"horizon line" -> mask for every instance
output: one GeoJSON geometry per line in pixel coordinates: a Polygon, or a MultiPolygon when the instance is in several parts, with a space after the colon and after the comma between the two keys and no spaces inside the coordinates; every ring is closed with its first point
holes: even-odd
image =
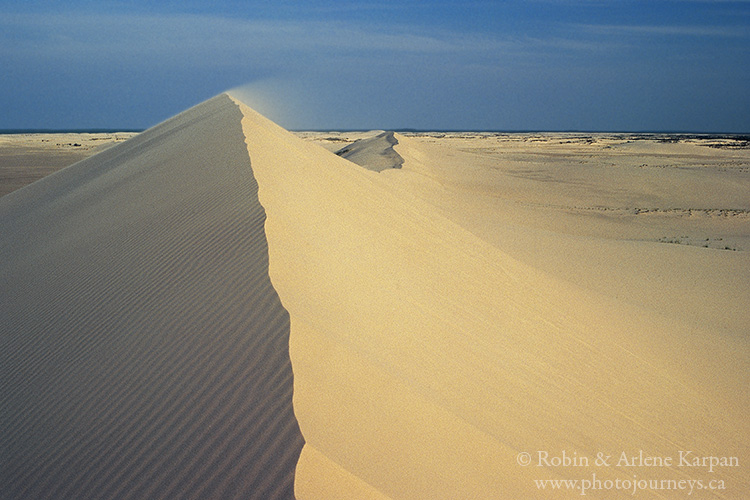
{"type": "MultiPolygon", "coordinates": [[[[402,133],[502,133],[511,134],[534,133],[564,133],[587,134],[645,134],[662,135],[666,134],[679,135],[700,135],[715,136],[719,135],[736,136],[750,135],[750,131],[745,132],[727,131],[664,130],[604,130],[582,129],[455,129],[385,128],[326,128],[316,129],[310,128],[308,129],[286,129],[291,132],[336,132],[340,133],[353,132],[366,132],[380,130],[402,133]]],[[[26,134],[85,133],[140,133],[152,128],[86,128],[80,127],[78,128],[36,128],[0,129],[0,135],[26,134]]]]}

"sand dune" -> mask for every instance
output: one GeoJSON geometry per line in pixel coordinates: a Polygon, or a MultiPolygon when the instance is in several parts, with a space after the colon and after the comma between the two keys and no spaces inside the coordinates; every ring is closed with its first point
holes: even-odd
{"type": "Polygon", "coordinates": [[[337,151],[336,154],[351,161],[356,164],[373,171],[380,172],[386,169],[399,169],[403,163],[403,158],[395,151],[393,146],[398,143],[394,133],[390,131],[385,131],[373,137],[363,139],[359,139],[352,143],[337,151]]]}
{"type": "MultiPolygon", "coordinates": [[[[8,318],[0,352],[0,450],[5,458],[0,488],[6,498],[291,498],[338,499],[578,498],[582,492],[541,490],[536,479],[667,480],[721,481],[725,489],[694,492],[702,498],[742,498],[750,489],[743,467],[594,465],[598,454],[679,458],[679,452],[750,460],[746,290],[740,285],[746,253],[720,251],[634,239],[654,228],[627,225],[625,218],[589,219],[572,209],[579,202],[615,208],[611,191],[591,189],[608,180],[595,171],[583,185],[584,171],[524,170],[510,163],[484,164],[474,153],[396,134],[356,143],[359,165],[284,130],[233,98],[221,95],[111,149],[0,199],[2,318],[8,318]],[[674,263],[673,279],[651,283],[648,268],[615,264],[613,258],[674,263]],[[542,453],[591,458],[586,466],[541,464],[542,453]],[[709,282],[675,293],[671,288],[704,274],[709,282]],[[402,168],[379,168],[384,152],[402,168]],[[718,276],[711,277],[701,265],[719,265],[718,276]],[[635,276],[611,290],[633,267],[635,276]]],[[[585,492],[587,498],[634,498],[632,489],[601,486],[585,492]]],[[[647,489],[634,496],[646,498],[684,498],[687,489],[647,489]]]]}

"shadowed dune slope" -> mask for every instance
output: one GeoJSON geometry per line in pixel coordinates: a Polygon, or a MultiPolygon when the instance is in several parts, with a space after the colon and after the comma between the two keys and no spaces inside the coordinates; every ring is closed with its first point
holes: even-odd
{"type": "MultiPolygon", "coordinates": [[[[401,183],[405,169],[376,173],[336,157],[316,145],[298,139],[240,103],[248,148],[267,220],[271,280],[291,318],[290,351],[295,376],[294,409],[306,442],[295,475],[298,499],[345,499],[574,498],[582,492],[550,492],[536,488],[535,479],[608,480],[667,479],[723,480],[729,491],[701,491],[705,498],[732,498],[748,490],[747,476],[741,468],[689,469],[674,464],[659,469],[622,464],[595,468],[596,454],[676,456],[680,450],[691,450],[695,456],[722,455],[750,459],[746,420],[748,339],[674,319],[568,283],[517,260],[442,215],[401,183]],[[591,467],[557,467],[538,462],[539,450],[552,456],[591,456],[591,467]],[[529,453],[532,466],[519,465],[519,453],[529,453]]],[[[585,492],[587,498],[633,498],[633,491],[611,488],[585,492]]],[[[675,498],[686,491],[643,491],[643,498],[675,498]]],[[[420,151],[410,150],[412,161],[420,151]]]]}
{"type": "Polygon", "coordinates": [[[225,94],[199,105],[119,145],[2,198],[0,208],[0,499],[293,498],[294,470],[303,442],[292,408],[292,372],[288,353],[289,318],[269,280],[265,220],[240,124],[241,112],[225,94]]]}

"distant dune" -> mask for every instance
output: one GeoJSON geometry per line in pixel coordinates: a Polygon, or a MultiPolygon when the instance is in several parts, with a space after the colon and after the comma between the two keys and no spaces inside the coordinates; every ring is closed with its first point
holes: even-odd
{"type": "Polygon", "coordinates": [[[391,168],[401,168],[404,159],[394,150],[393,146],[399,143],[394,132],[387,131],[370,138],[356,140],[355,142],[337,151],[336,154],[365,168],[378,172],[391,168]]]}
{"type": "MultiPolygon", "coordinates": [[[[346,146],[342,157],[286,131],[225,93],[126,141],[0,199],[0,313],[4,326],[0,334],[0,498],[512,499],[587,498],[684,498],[689,491],[699,498],[743,498],[750,490],[745,466],[750,459],[749,394],[748,252],[661,242],[665,227],[697,234],[685,216],[676,221],[673,209],[735,209],[731,226],[712,220],[741,245],[748,234],[743,196],[749,181],[740,169],[719,177],[705,170],[651,169],[641,177],[616,158],[605,166],[580,163],[560,164],[547,152],[545,167],[532,166],[518,143],[489,145],[487,137],[456,137],[457,145],[435,137],[387,133],[346,146]],[[680,456],[690,457],[725,459],[715,466],[683,466],[680,456]],[[622,455],[661,458],[659,467],[620,459],[622,455]],[[579,481],[565,492],[539,480],[579,481]]],[[[590,148],[632,146],[605,139],[590,148]]],[[[648,150],[649,158],[664,158],[662,150],[648,150]]]]}

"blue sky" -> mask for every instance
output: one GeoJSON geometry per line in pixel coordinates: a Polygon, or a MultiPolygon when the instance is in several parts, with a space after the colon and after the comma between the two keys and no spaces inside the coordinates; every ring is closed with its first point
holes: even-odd
{"type": "Polygon", "coordinates": [[[250,105],[289,129],[416,128],[420,129],[681,131],[750,132],[750,0],[668,0],[388,1],[238,1],[111,1],[0,0],[0,128],[146,128],[225,90],[241,86],[250,105]]]}

